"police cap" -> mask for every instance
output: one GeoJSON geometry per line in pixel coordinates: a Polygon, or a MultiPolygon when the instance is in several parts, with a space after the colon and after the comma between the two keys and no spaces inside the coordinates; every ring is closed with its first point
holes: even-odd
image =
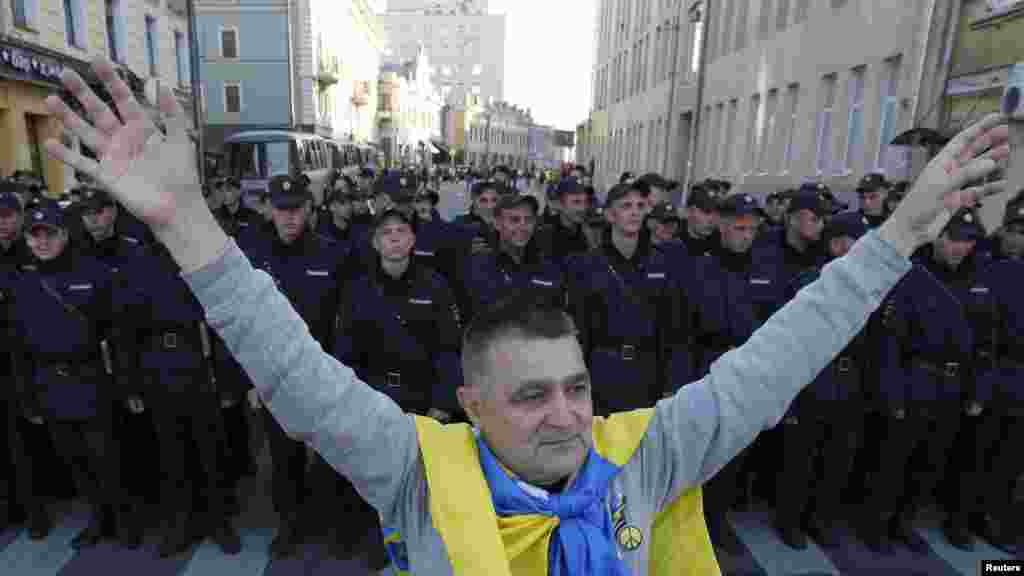
{"type": "Polygon", "coordinates": [[[307,176],[302,175],[294,177],[287,175],[279,175],[271,178],[268,187],[271,205],[277,209],[294,209],[300,207],[308,200],[313,198],[309,188],[310,182],[307,176]]]}
{"type": "Polygon", "coordinates": [[[12,191],[4,189],[5,190],[0,190],[0,209],[5,209],[20,212],[22,211],[22,205],[18,194],[12,191]]]}
{"type": "Polygon", "coordinates": [[[375,232],[383,225],[389,222],[402,222],[409,225],[415,234],[415,218],[411,215],[407,215],[404,211],[393,208],[388,208],[376,216],[373,221],[372,227],[375,232]]]}
{"type": "Polygon", "coordinates": [[[77,188],[81,197],[83,208],[87,211],[100,211],[109,206],[115,206],[116,204],[112,197],[103,189],[93,186],[81,186],[77,188]]]}
{"type": "Polygon", "coordinates": [[[631,192],[636,192],[646,198],[650,196],[651,192],[650,187],[638,180],[628,184],[619,184],[611,188],[608,192],[605,205],[610,208],[614,203],[628,195],[631,192]]]}
{"type": "Polygon", "coordinates": [[[587,194],[586,186],[582,185],[576,178],[570,177],[562,180],[558,186],[558,194],[560,198],[570,194],[587,194]]]}
{"type": "Polygon", "coordinates": [[[663,203],[656,206],[651,212],[649,216],[652,219],[659,222],[677,222],[681,220],[676,210],[674,205],[667,203],[663,203]]]}
{"type": "Polygon", "coordinates": [[[791,194],[787,208],[787,213],[792,213],[807,209],[820,217],[823,217],[829,214],[829,209],[818,185],[814,184],[809,185],[805,184],[798,190],[791,194]]]}
{"type": "Polygon", "coordinates": [[[30,231],[40,226],[44,226],[59,229],[65,229],[65,224],[64,213],[57,201],[45,198],[37,201],[32,207],[28,216],[28,221],[27,226],[30,231]]]}
{"type": "Polygon", "coordinates": [[[869,223],[866,217],[862,214],[855,212],[849,212],[837,215],[830,219],[824,228],[822,233],[826,241],[846,236],[856,240],[860,238],[868,232],[869,228],[869,223]]]}
{"type": "Polygon", "coordinates": [[[856,189],[857,194],[861,194],[878,190],[886,190],[890,188],[890,184],[881,173],[871,173],[863,176],[858,183],[856,189]]]}
{"type": "Polygon", "coordinates": [[[725,198],[718,203],[718,210],[722,216],[736,216],[757,215],[761,215],[761,208],[756,198],[749,194],[743,193],[736,193],[725,198]]]}
{"type": "Polygon", "coordinates": [[[508,194],[500,197],[495,208],[495,213],[498,214],[505,210],[525,205],[530,206],[535,214],[539,211],[539,204],[536,198],[531,195],[517,194],[508,194]]]}
{"type": "Polygon", "coordinates": [[[698,184],[692,187],[687,197],[686,202],[686,207],[695,207],[707,212],[718,210],[718,196],[714,191],[705,185],[698,184]]]}
{"type": "Polygon", "coordinates": [[[439,193],[435,190],[425,189],[419,193],[416,197],[416,201],[426,201],[430,202],[433,206],[437,206],[440,200],[439,193]]]}
{"type": "Polygon", "coordinates": [[[979,219],[972,209],[968,208],[960,208],[953,216],[944,229],[944,233],[948,235],[951,240],[956,241],[976,241],[985,237],[985,233],[979,221],[979,219]]]}
{"type": "Polygon", "coordinates": [[[652,172],[645,174],[639,178],[637,180],[645,184],[650,188],[659,188],[667,190],[672,190],[678,186],[677,182],[663,178],[661,175],[652,172]]]}

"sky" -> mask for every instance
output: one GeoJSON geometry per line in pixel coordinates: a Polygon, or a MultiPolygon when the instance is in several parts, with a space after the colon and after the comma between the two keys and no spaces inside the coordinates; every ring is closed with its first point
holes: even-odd
{"type": "Polygon", "coordinates": [[[505,100],[520,107],[531,109],[535,122],[565,130],[575,130],[575,126],[587,118],[590,102],[595,16],[598,0],[489,0],[489,13],[506,15],[505,100]]]}

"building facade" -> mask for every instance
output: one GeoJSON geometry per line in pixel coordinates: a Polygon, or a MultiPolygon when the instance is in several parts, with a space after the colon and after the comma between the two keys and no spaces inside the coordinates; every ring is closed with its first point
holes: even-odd
{"type": "Polygon", "coordinates": [[[685,179],[697,99],[697,69],[694,63],[699,61],[703,24],[693,15],[701,13],[700,3],[633,0],[600,0],[598,5],[592,78],[592,110],[585,139],[577,139],[576,162],[594,168],[596,186],[606,188],[617,182],[620,173],[626,171],[640,172],[655,171],[677,179],[685,179]]]}
{"type": "Polygon", "coordinates": [[[407,0],[389,2],[387,12],[379,16],[383,32],[386,37],[391,59],[406,60],[414,58],[420,46],[424,46],[434,67],[433,80],[446,100],[452,91],[462,88],[481,103],[504,100],[504,74],[506,19],[504,15],[488,14],[486,3],[478,0],[449,0],[428,2],[407,0]]]}
{"type": "Polygon", "coordinates": [[[190,128],[192,104],[189,39],[184,0],[12,0],[0,4],[0,171],[5,176],[19,169],[34,172],[43,178],[51,194],[60,194],[75,184],[73,170],[47,157],[43,144],[47,138],[57,138],[75,149],[81,146],[45,108],[44,99],[60,90],[59,78],[64,68],[74,69],[98,89],[100,83],[91,73],[88,62],[98,54],[110,58],[146,108],[154,111],[158,87],[169,84],[188,114],[190,128]]]}
{"type": "Polygon", "coordinates": [[[425,50],[421,49],[415,59],[400,63],[386,63],[381,66],[378,87],[379,94],[377,115],[380,144],[389,166],[429,164],[435,143],[442,141],[441,118],[443,102],[439,93],[432,81],[431,67],[425,50]]]}
{"type": "Polygon", "coordinates": [[[1009,70],[1015,63],[1024,62],[1024,42],[1019,41],[1024,31],[1024,0],[965,0],[960,8],[957,20],[955,46],[951,53],[949,79],[946,85],[942,125],[942,130],[947,136],[989,113],[999,111],[1001,98],[1005,89],[1009,70]]]}
{"type": "Polygon", "coordinates": [[[263,129],[291,129],[313,133],[338,140],[362,143],[375,139],[376,93],[382,43],[372,5],[366,0],[197,0],[197,19],[208,149],[219,150],[225,138],[240,131],[263,129]]]}

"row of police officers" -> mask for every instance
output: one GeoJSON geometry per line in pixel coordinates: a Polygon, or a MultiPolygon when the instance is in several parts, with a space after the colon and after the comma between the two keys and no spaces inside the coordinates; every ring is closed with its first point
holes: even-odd
{"type": "MultiPolygon", "coordinates": [[[[458,358],[462,326],[475,312],[513,293],[563,304],[574,319],[592,378],[596,414],[646,407],[705,375],[718,357],[744,342],[766,319],[871,228],[879,226],[902,192],[879,175],[867,175],[858,186],[860,210],[850,211],[819,184],[769,195],[764,206],[751,194],[731,194],[728,182],[708,181],[693,186],[680,210],[665,201],[674,183],[655,175],[626,176],[606,194],[602,209],[584,168],[548,188],[543,212],[537,198],[510,189],[500,176],[472,184],[470,213],[452,222],[442,221],[436,209],[440,196],[407,173],[337,175],[323,206],[314,208],[307,178],[280,176],[246,202],[233,178],[214,180],[205,191],[212,210],[253,264],[273,278],[323,347],[408,411],[447,421],[461,419],[454,390],[462,380],[458,358]]],[[[250,422],[259,422],[271,453],[272,500],[281,522],[270,549],[275,557],[289,557],[306,538],[324,538],[339,557],[369,549],[373,566],[386,563],[375,513],[358,494],[260,407],[245,373],[211,331],[169,256],[99,189],[84,185],[70,208],[45,200],[25,204],[18,183],[7,182],[0,196],[0,232],[10,380],[6,393],[10,519],[27,521],[32,537],[44,537],[52,523],[35,477],[58,468],[22,439],[43,430],[93,512],[91,524],[72,544],[81,548],[111,535],[133,547],[156,520],[162,525],[161,555],[179,554],[199,536],[210,536],[229,554],[241,548],[231,520],[239,511],[238,482],[254,470],[250,422]]],[[[726,551],[739,546],[725,519],[730,509],[749,501],[755,482],[770,487],[779,534],[790,547],[805,548],[808,534],[827,547],[837,544],[836,522],[847,518],[844,494],[863,501],[854,519],[871,548],[886,553],[898,541],[920,551],[927,547],[914,530],[915,515],[934,499],[947,511],[946,536],[957,547],[970,548],[972,532],[1007,550],[1019,544],[1022,525],[1011,494],[1021,470],[1019,435],[1022,304],[1009,293],[1024,273],[1024,203],[1012,203],[996,242],[987,244],[971,210],[959,212],[938,240],[915,256],[915,268],[845,351],[798,397],[779,426],[717,474],[706,489],[707,516],[715,542],[726,551]]]]}

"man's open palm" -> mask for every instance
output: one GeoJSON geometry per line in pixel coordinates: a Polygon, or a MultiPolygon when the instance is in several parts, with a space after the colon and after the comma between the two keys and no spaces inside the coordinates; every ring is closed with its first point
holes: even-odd
{"type": "Polygon", "coordinates": [[[166,130],[166,135],[161,132],[118,75],[109,61],[101,58],[93,61],[93,68],[112,96],[120,118],[95,94],[75,72],[65,69],[61,82],[83,106],[92,124],[85,121],[56,96],[50,96],[46,101],[48,109],[72,132],[101,159],[98,163],[52,139],[46,142],[47,151],[54,157],[94,178],[131,212],[151,226],[158,228],[171,222],[183,204],[201,200],[193,150],[186,132],[184,114],[170,90],[162,86],[159,96],[159,107],[166,130]]]}

